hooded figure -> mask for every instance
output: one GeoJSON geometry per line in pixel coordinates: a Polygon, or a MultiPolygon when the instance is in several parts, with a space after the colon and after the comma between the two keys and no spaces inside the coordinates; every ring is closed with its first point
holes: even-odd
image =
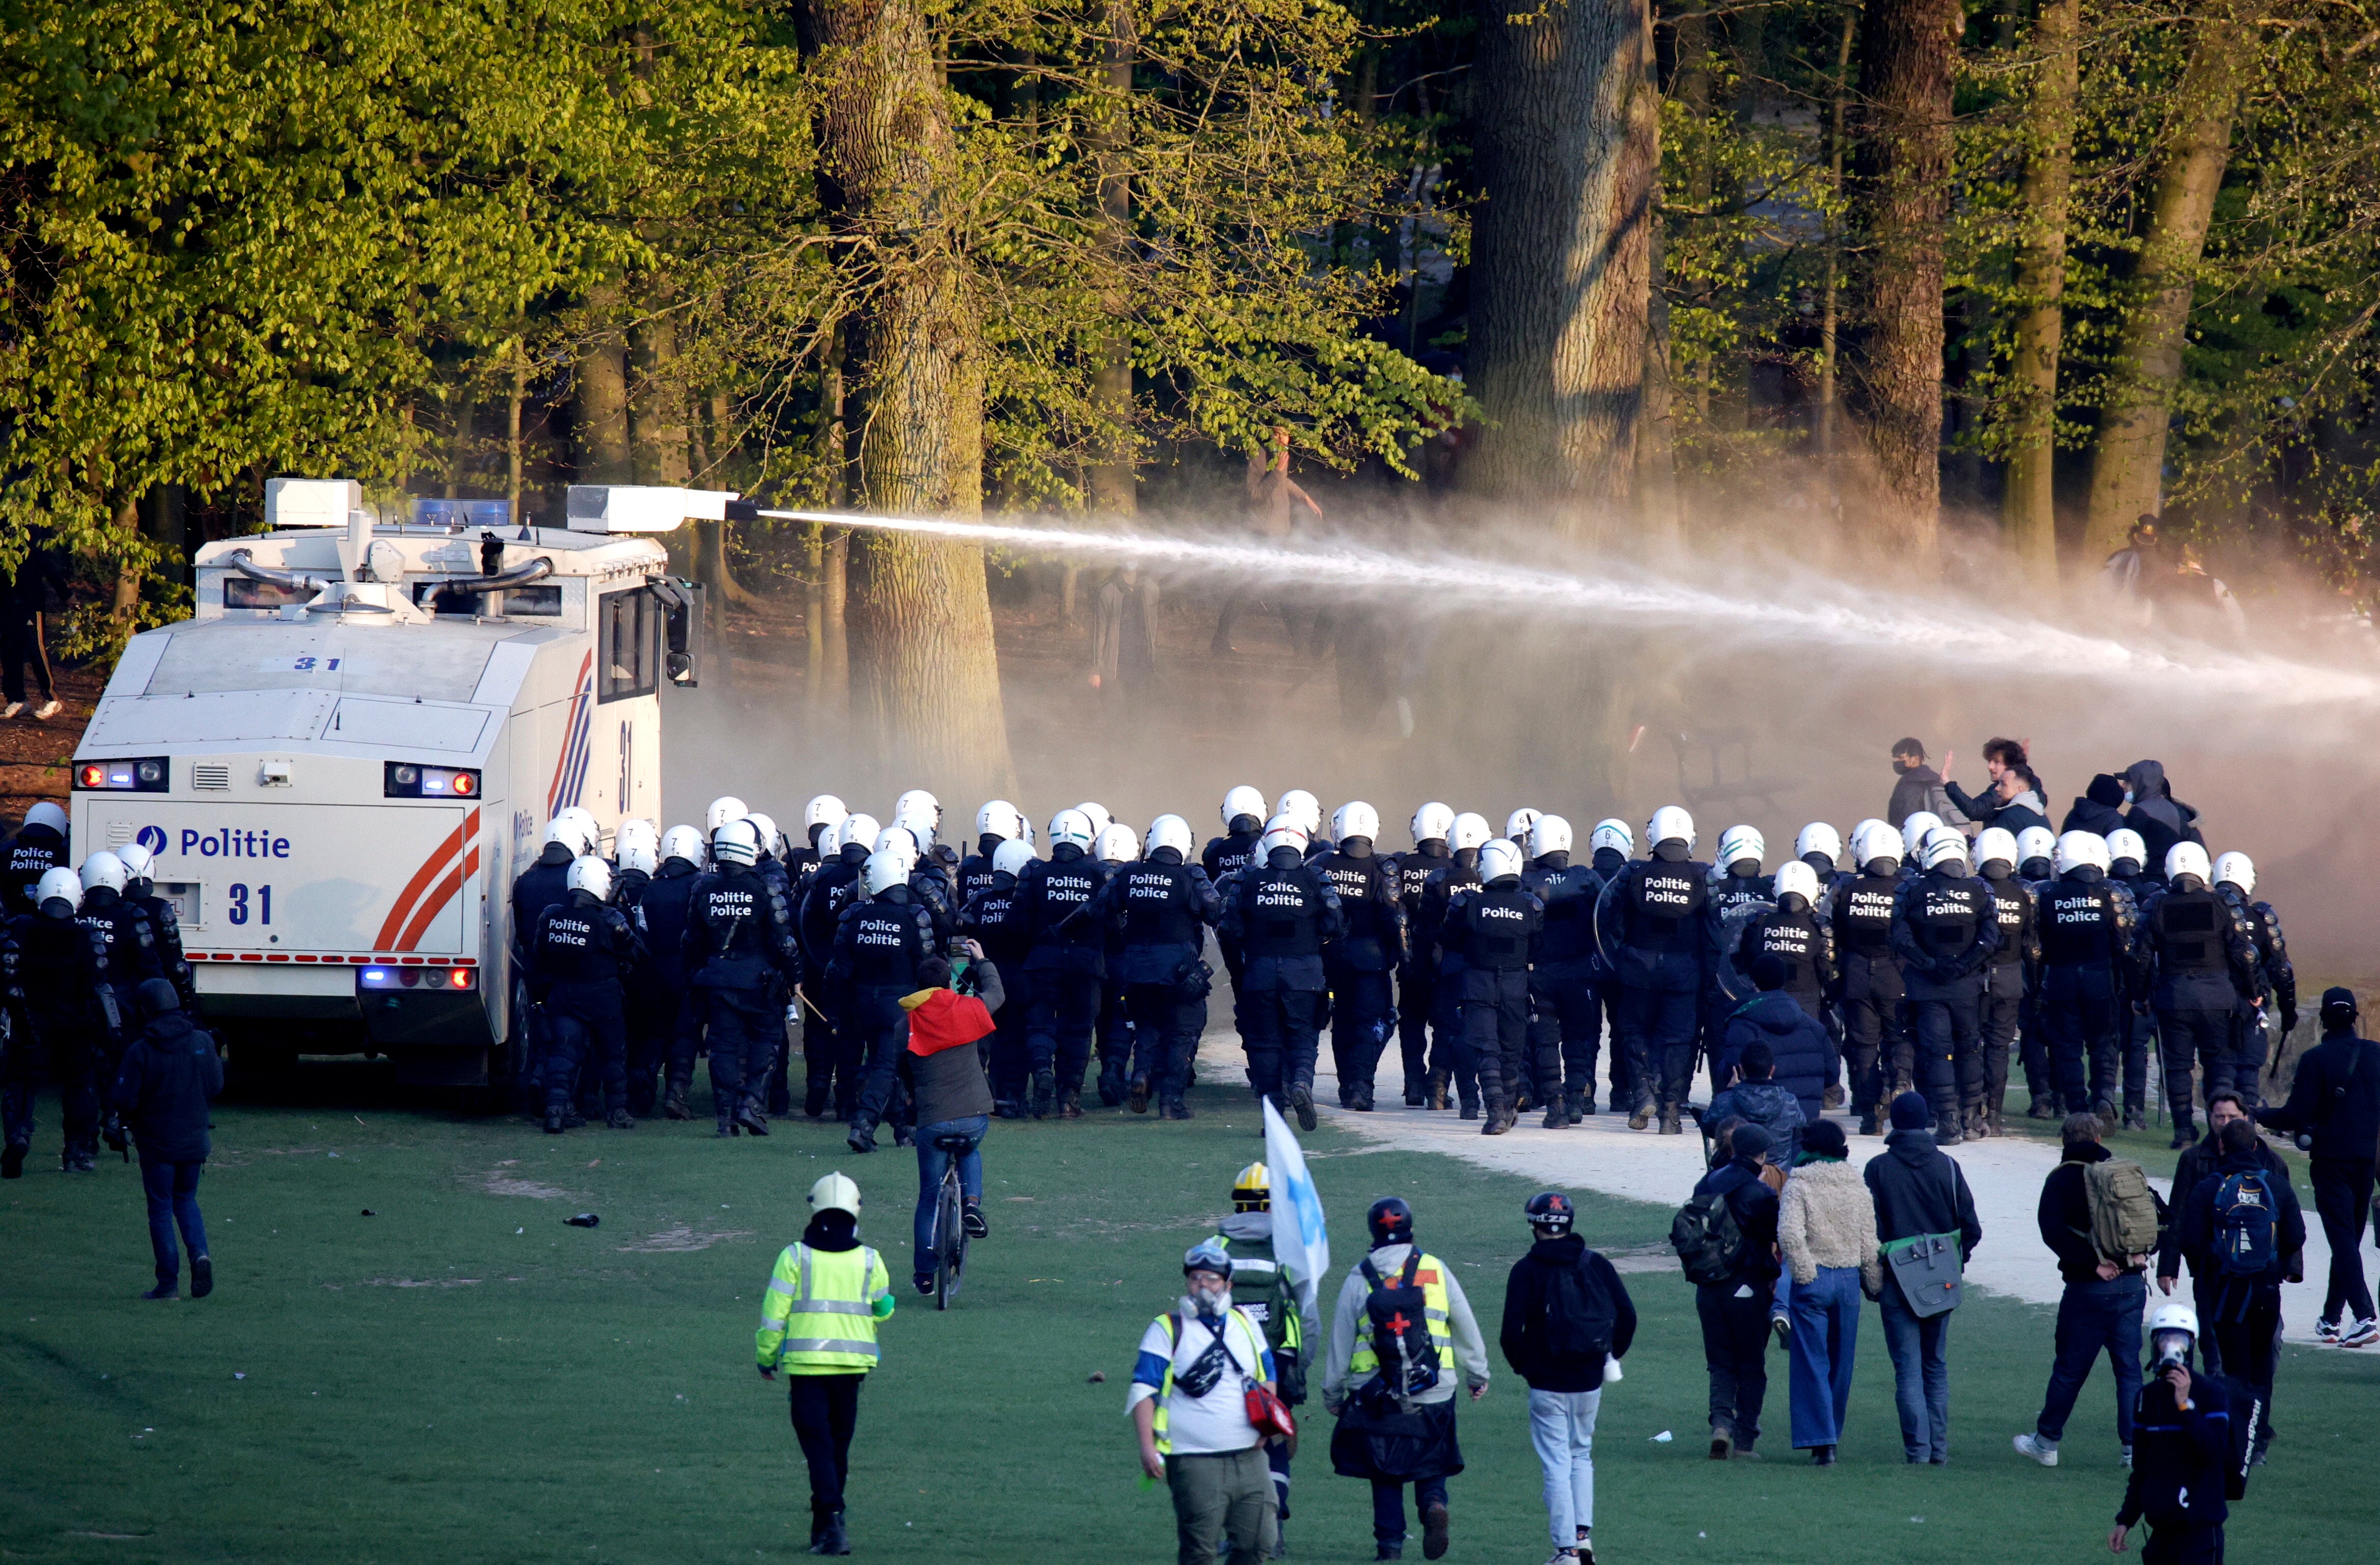
{"type": "Polygon", "coordinates": [[[2104,837],[2123,827],[2124,781],[2114,775],[2099,774],[2093,777],[2084,795],[2075,799],[2059,829],[2061,833],[2068,831],[2086,831],[2104,837]]]}
{"type": "Polygon", "coordinates": [[[2150,855],[2144,863],[2161,869],[2170,848],[2182,841],[2204,844],[2196,824],[2198,811],[2172,798],[2161,762],[2144,759],[2127,768],[2122,780],[2131,798],[2131,805],[2124,823],[2140,835],[2150,855]]]}

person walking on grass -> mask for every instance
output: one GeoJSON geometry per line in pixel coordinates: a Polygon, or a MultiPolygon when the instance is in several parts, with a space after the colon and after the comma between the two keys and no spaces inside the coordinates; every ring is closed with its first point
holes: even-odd
{"type": "Polygon", "coordinates": [[[1822,1119],[1805,1129],[1781,1199],[1779,1222],[1779,1245],[1792,1282],[1791,1331],[1788,1338],[1792,1447],[1809,1450],[1814,1466],[1834,1465],[1852,1384],[1863,1297],[1878,1297],[1883,1284],[1876,1246],[1876,1204],[1861,1175],[1849,1165],[1847,1142],[1840,1124],[1822,1119]]]}
{"type": "Polygon", "coordinates": [[[152,1301],[177,1298],[180,1263],[176,1232],[189,1253],[192,1299],[208,1297],[213,1287],[212,1261],[196,1192],[211,1147],[208,1104],[224,1087],[224,1069],[212,1034],[196,1026],[170,981],[157,977],[141,983],[133,996],[142,1027],[126,1049],[110,1099],[138,1148],[154,1259],[156,1286],[142,1296],[152,1301]]]}
{"type": "Polygon", "coordinates": [[[2271,1407],[2280,1335],[2282,1284],[2302,1281],[2305,1228],[2301,1205],[2286,1171],[2277,1177],[2262,1161],[2268,1155],[2251,1122],[2243,1118],[2227,1122],[2218,1133],[2216,1161],[2190,1192],[2176,1185],[2174,1227],[2180,1229],[2179,1247],[2191,1262],[2193,1277],[2205,1277],[2212,1308],[2204,1328],[2220,1340],[2223,1373],[2250,1387],[2265,1404],[2252,1450],[2252,1463],[2261,1465],[2274,1436],[2271,1407]]]}
{"type": "Polygon", "coordinates": [[[1184,1259],[1184,1292],[1174,1307],[1151,1322],[1142,1338],[1127,1403],[1145,1474],[1168,1483],[1177,1520],[1177,1565],[1210,1565],[1220,1557],[1233,1565],[1256,1565],[1270,1553],[1277,1534],[1276,1498],[1262,1435],[1247,1415],[1248,1392],[1255,1385],[1274,1389],[1277,1368],[1261,1325],[1232,1302],[1232,1260],[1222,1244],[1209,1238],[1190,1248],[1184,1259]]]}
{"type": "Polygon", "coordinates": [[[1543,1468],[1545,1498],[1554,1549],[1547,1565],[1594,1565],[1591,1534],[1594,1506],[1593,1435],[1609,1363],[1615,1369],[1633,1340],[1636,1310],[1613,1265],[1573,1232],[1574,1208],[1566,1195],[1548,1191],[1531,1198],[1524,1209],[1535,1241],[1529,1253],[1513,1265],[1508,1282],[1500,1341],[1509,1364],[1527,1382],[1531,1439],[1543,1468]]]}
{"type": "Polygon", "coordinates": [[[2323,1040],[2300,1058],[2287,1104],[2260,1109],[2254,1115],[2264,1126],[2306,1136],[2311,1143],[2310,1180],[2329,1250],[2328,1287],[2315,1331],[2318,1340],[2355,1349],[2380,1343],[2380,1331],[2361,1254],[2374,1182],[2375,1147],[2380,1147],[2380,1045],[2359,1036],[2357,999],[2351,990],[2335,986],[2325,992],[2320,1009],[2323,1040]]]}
{"type": "Polygon", "coordinates": [[[1767,1381],[1765,1361],[1772,1298],[1779,1269],[1776,1255],[1779,1206],[1778,1194],[1764,1178],[1773,1140],[1762,1127],[1745,1121],[1733,1127],[1727,1160],[1699,1180],[1671,1232],[1688,1278],[1696,1285],[1696,1309],[1702,1330],[1709,1384],[1710,1457],[1715,1460],[1755,1457],[1767,1381]]]}
{"type": "MultiPolygon", "coordinates": [[[[1933,1236],[1956,1236],[1962,1271],[1984,1235],[1970,1189],[1957,1162],[1939,1150],[1932,1132],[1934,1112],[1923,1094],[1901,1093],[1891,1104],[1886,1153],[1868,1161],[1862,1176],[1876,1206],[1876,1235],[1883,1247],[1933,1236]]],[[[1896,1400],[1907,1463],[1941,1465],[1948,1461],[1949,1391],[1946,1336],[1955,1307],[1922,1315],[1896,1277],[1880,1278],[1876,1298],[1896,1380],[1896,1400]]]]}

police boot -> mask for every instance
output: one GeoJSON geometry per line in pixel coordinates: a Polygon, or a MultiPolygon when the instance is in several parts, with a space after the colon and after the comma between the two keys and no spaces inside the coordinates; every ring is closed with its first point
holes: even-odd
{"type": "Polygon", "coordinates": [[[1583,1118],[1596,1114],[1597,1107],[1593,1093],[1590,1089],[1580,1089],[1572,1088],[1568,1093],[1566,1119],[1571,1124],[1576,1124],[1582,1121],[1583,1118]]]}
{"type": "Polygon", "coordinates": [[[0,1178],[14,1180],[22,1177],[23,1167],[29,1152],[29,1142],[12,1139],[0,1153],[0,1178]]]}
{"type": "Polygon", "coordinates": [[[611,1109],[607,1118],[607,1123],[610,1129],[634,1131],[637,1127],[637,1119],[624,1106],[611,1109]]]}
{"type": "Polygon", "coordinates": [[[2145,1110],[2139,1108],[2132,1108],[2126,1112],[2123,1122],[2126,1129],[2144,1131],[2148,1129],[2145,1110]]]}
{"type": "Polygon", "coordinates": [[[1484,1135],[1500,1135],[1506,1133],[1512,1123],[1512,1114],[1508,1102],[1499,1092],[1484,1093],[1485,1116],[1480,1133],[1484,1135]]]}
{"type": "Polygon", "coordinates": [[[824,1119],[830,1106],[828,1083],[822,1076],[812,1076],[806,1084],[804,1106],[805,1116],[813,1119],[824,1119]]]}
{"type": "Polygon", "coordinates": [[[1079,1092],[1068,1091],[1060,1095],[1057,1110],[1058,1117],[1066,1119],[1080,1119],[1083,1116],[1079,1092]]]}
{"type": "Polygon", "coordinates": [[[1292,1081],[1287,1093],[1290,1105],[1294,1113],[1301,1131],[1313,1131],[1318,1124],[1312,1096],[1310,1081],[1292,1081]]]}
{"type": "Polygon", "coordinates": [[[1135,1114],[1146,1113],[1152,1094],[1151,1083],[1146,1073],[1139,1073],[1132,1078],[1127,1097],[1127,1107],[1135,1114]]]}
{"type": "Polygon", "coordinates": [[[1843,1087],[1839,1083],[1825,1087],[1822,1098],[1822,1107],[1830,1109],[1842,1107],[1846,1101],[1846,1094],[1843,1087]]]}
{"type": "Polygon", "coordinates": [[[1120,1067],[1113,1061],[1103,1062],[1097,1082],[1098,1095],[1104,1107],[1112,1107],[1123,1105],[1126,1090],[1120,1067]]]}
{"type": "Polygon", "coordinates": [[[2003,1119],[2003,1110],[1998,1107],[1986,1108],[1985,1115],[1985,1133],[1992,1137],[2003,1137],[2006,1133],[2003,1119]]]}
{"type": "Polygon", "coordinates": [[[565,1132],[566,1119],[564,1111],[560,1107],[549,1106],[543,1119],[543,1132],[550,1135],[559,1135],[565,1132]]]}
{"type": "Polygon", "coordinates": [[[2192,1145],[2198,1139],[2192,1112],[2185,1110],[2175,1114],[2173,1136],[2169,1145],[2173,1149],[2182,1149],[2192,1145]]]}
{"type": "Polygon", "coordinates": [[[668,1086],[662,1107],[664,1118],[674,1120],[685,1120],[692,1119],[686,1097],[687,1082],[673,1080],[668,1086]]]}
{"type": "Polygon", "coordinates": [[[1176,1096],[1164,1100],[1160,1108],[1161,1118],[1172,1120],[1187,1120],[1193,1118],[1193,1112],[1182,1097],[1176,1096]]]}
{"type": "Polygon", "coordinates": [[[2041,1096],[2034,1096],[2032,1101],[2027,1112],[2027,1117],[2033,1119],[2041,1120],[2060,1118],[2056,1112],[2047,1098],[2041,1096]]]}
{"type": "Polygon", "coordinates": [[[722,1139],[732,1138],[741,1133],[735,1122],[731,1101],[723,1098],[715,1106],[716,1136],[722,1139]]]}
{"type": "Polygon", "coordinates": [[[1450,1107],[1449,1095],[1451,1073],[1442,1070],[1433,1070],[1428,1074],[1425,1103],[1427,1109],[1443,1111],[1450,1107]]]}
{"type": "Polygon", "coordinates": [[[1937,1114],[1935,1127],[1936,1143],[1938,1148],[1961,1144],[1964,1137],[1960,1118],[1954,1114],[1937,1114]]]}
{"type": "Polygon", "coordinates": [[[1655,1111],[1655,1104],[1649,1099],[1640,1100],[1627,1120],[1628,1128],[1633,1131],[1641,1131],[1646,1128],[1651,1121],[1655,1111]]]}
{"type": "Polygon", "coordinates": [[[1055,1089],[1054,1070],[1045,1066],[1034,1071],[1031,1082],[1030,1112],[1034,1119],[1047,1118],[1054,1104],[1055,1089]]]}
{"type": "Polygon", "coordinates": [[[1549,1103],[1543,1117],[1542,1127],[1548,1129],[1566,1129],[1571,1122],[1570,1111],[1566,1101],[1557,1094],[1553,1101],[1549,1103]]]}
{"type": "Polygon", "coordinates": [[[1426,1107],[1427,1103],[1427,1090],[1426,1086],[1418,1086],[1409,1079],[1403,1086],[1403,1099],[1406,1107],[1426,1107]]]}
{"type": "Polygon", "coordinates": [[[764,1137],[769,1134],[768,1122],[756,1097],[747,1096],[741,1099],[735,1118],[737,1125],[751,1135],[764,1137]]]}
{"type": "Polygon", "coordinates": [[[1658,1133],[1665,1135],[1682,1134],[1681,1109],[1677,1104],[1661,1105],[1658,1133]]]}

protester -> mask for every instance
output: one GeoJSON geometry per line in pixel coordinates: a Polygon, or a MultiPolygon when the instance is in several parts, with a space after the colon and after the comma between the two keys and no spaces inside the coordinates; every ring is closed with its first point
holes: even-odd
{"type": "Polygon", "coordinates": [[[1535,1239],[1531,1251],[1512,1266],[1508,1281],[1500,1342],[1509,1364],[1527,1382],[1531,1439],[1543,1467],[1544,1491],[1554,1550],[1548,1565],[1593,1565],[1591,1533],[1594,1513],[1593,1438],[1608,1363],[1625,1358],[1636,1327],[1635,1309],[1615,1268],[1573,1231],[1574,1209],[1566,1195],[1549,1192],[1532,1197],[1524,1210],[1535,1239]]]}
{"type": "Polygon", "coordinates": [[[2148,853],[2143,862],[2153,869],[2163,865],[2171,848],[2183,841],[2203,844],[2204,839],[2197,825],[2198,811],[2173,798],[2161,763],[2152,759],[2135,763],[2121,775],[2131,807],[2124,823],[2141,837],[2148,853]]]}
{"type": "Polygon", "coordinates": [[[935,1289],[937,1239],[935,1225],[941,1183],[953,1156],[959,1159],[964,1230],[969,1239],[987,1237],[989,1230],[982,1210],[982,1144],[994,1104],[978,1043],[995,1032],[994,1015],[1006,1000],[997,966],[983,958],[981,945],[968,940],[965,981],[974,993],[963,994],[952,989],[953,963],[943,957],[930,957],[917,965],[920,988],[898,1001],[905,1016],[906,1038],[897,1061],[899,1080],[911,1095],[917,1124],[913,1138],[918,1159],[919,1187],[913,1225],[913,1283],[922,1295],[935,1289]],[[950,1138],[965,1138],[967,1150],[956,1154],[940,1143],[950,1138]]]}
{"type": "Polygon", "coordinates": [[[1191,1248],[1184,1258],[1184,1296],[1151,1323],[1141,1340],[1126,1410],[1136,1432],[1143,1472],[1169,1486],[1176,1516],[1179,1565],[1210,1565],[1227,1547],[1230,1565],[1255,1565],[1269,1554],[1276,1524],[1274,1490],[1264,1451],[1265,1436],[1249,1419],[1247,1392],[1253,1385],[1271,1390],[1276,1371],[1260,1326],[1231,1302],[1232,1259],[1221,1245],[1208,1239],[1191,1248]]]}
{"type": "Polygon", "coordinates": [[[2199,1339],[2199,1319],[2186,1305],[2162,1304],[2149,1324],[2156,1374],[2136,1399],[2132,1416],[2141,1437],[2107,1545],[2112,1552],[2124,1553],[2131,1526],[2145,1519],[2152,1534],[2143,1551],[2143,1565],[2219,1565],[2224,1557],[2224,1523],[2228,1516],[2228,1469],[2233,1447],[2232,1419],[2245,1411],[2232,1406],[2221,1378],[2212,1374],[2194,1377],[2188,1363],[2192,1344],[2199,1339]]]}
{"type": "Polygon", "coordinates": [[[2359,1349],[2380,1341],[2380,1327],[2364,1275],[2361,1249],[2374,1187],[2375,1146],[2380,1146],[2380,1045],[2359,1037],[2357,1000],[2350,990],[2335,986],[2325,993],[2321,1009],[2323,1041],[2301,1057],[2288,1103],[2256,1112],[2264,1125],[2301,1135],[2311,1151],[2310,1177],[2330,1253],[2328,1289],[2316,1332],[2319,1339],[2359,1349]]]}
{"type": "Polygon", "coordinates": [[[1852,1385],[1863,1295],[1876,1297],[1881,1290],[1875,1204],[1860,1173],[1848,1165],[1848,1144],[1840,1124],[1823,1119],[1806,1127],[1780,1202],[1778,1243],[1791,1279],[1792,1328],[1788,1338],[1792,1447],[1811,1451],[1813,1465],[1834,1465],[1852,1385]]]}
{"type": "MultiPolygon", "coordinates": [[[[1766,1130],[1781,1156],[1790,1153],[1809,1116],[1803,1101],[1772,1080],[1775,1058],[1767,1042],[1756,1038],[1744,1045],[1737,1060],[1740,1081],[1716,1094],[1704,1119],[1714,1126],[1723,1125],[1730,1119],[1742,1119],[1766,1130]]],[[[1807,1020],[1789,1000],[1788,1008],[1805,1023],[1807,1020]]]]}
{"type": "MultiPolygon", "coordinates": [[[[1936,1236],[1956,1236],[1961,1267],[1970,1263],[1984,1233],[1962,1169],[1934,1142],[1932,1108],[1922,1094],[1902,1092],[1891,1104],[1886,1153],[1867,1162],[1862,1176],[1876,1206],[1876,1233],[1885,1248],[1936,1236]]],[[[1947,1336],[1953,1307],[1922,1314],[1896,1276],[1880,1280],[1876,1300],[1895,1375],[1897,1405],[1907,1463],[1945,1464],[1948,1460],[1949,1397],[1947,1336]]]]}
{"type": "Polygon", "coordinates": [[[2126,800],[2122,778],[2110,774],[2094,775],[2083,795],[2075,799],[2059,827],[2059,832],[2087,831],[2103,838],[2125,827],[2122,808],[2126,800]]]}
{"type": "Polygon", "coordinates": [[[2054,1364],[2034,1432],[2013,1437],[2014,1449],[2048,1468],[2058,1465],[2059,1439],[2095,1359],[2105,1351],[2116,1381],[2119,1438],[2125,1462],[2132,1461],[2135,1431],[2133,1411],[2142,1385],[2141,1347],[2145,1289],[2142,1272],[2163,1230],[2167,1210],[2133,1163],[2107,1169],[2112,1156],[2102,1143],[2105,1123],[2095,1114],[2070,1114],[2062,1126],[2063,1158],[2046,1179],[2036,1214],[2042,1241],[2056,1254],[2065,1286],[2057,1318],[2054,1364]]]}
{"type": "Polygon", "coordinates": [[[2265,1165],[2254,1125],[2243,1118],[2227,1122],[2219,1133],[2216,1164],[2187,1194],[2176,1185],[2180,1249],[2191,1260],[2193,1277],[2206,1276],[2213,1310],[2209,1327],[2218,1342],[2225,1373],[2252,1388],[2267,1405],[2251,1456],[2260,1465],[2274,1437],[2271,1406],[2277,1348],[2281,1331],[2281,1285],[2302,1280],[2305,1229],[2300,1204],[2286,1172],[2277,1178],[2265,1165]]]}
{"type": "MultiPolygon", "coordinates": [[[[1273,1357],[1278,1395],[1293,1410],[1305,1402],[1311,1344],[1324,1341],[1316,1307],[1314,1289],[1298,1287],[1281,1267],[1275,1251],[1269,1169],[1262,1161],[1248,1165],[1236,1175],[1232,1191],[1232,1214],[1223,1219],[1216,1241],[1232,1259],[1234,1304],[1259,1324],[1273,1357]]],[[[1283,1549],[1280,1526],[1291,1519],[1292,1442],[1269,1441],[1266,1454],[1276,1494],[1277,1523],[1274,1553],[1283,1549]]]]}
{"type": "Polygon", "coordinates": [[[1776,1192],[1763,1177],[1774,1142],[1768,1131],[1748,1121],[1733,1128],[1728,1159],[1699,1180],[1671,1233],[1689,1279],[1694,1283],[1709,1385],[1710,1458],[1755,1457],[1767,1387],[1766,1357],[1773,1291],[1779,1269],[1776,1257],[1779,1206],[1776,1192]]]}
{"type": "Polygon", "coordinates": [[[168,1300],[177,1298],[180,1265],[176,1231],[189,1253],[192,1298],[207,1298],[213,1287],[211,1255],[196,1192],[211,1147],[209,1103],[224,1087],[223,1065],[212,1034],[197,1027],[170,981],[156,977],[140,983],[134,996],[143,1027],[126,1048],[110,1100],[138,1147],[157,1280],[143,1299],[168,1300]]]}
{"type": "MultiPolygon", "coordinates": [[[[2170,1187],[2179,1198],[2195,1190],[2200,1180],[2212,1170],[2220,1154],[2218,1139],[2226,1124],[2249,1117],[2242,1097],[2237,1091],[2218,1090],[2206,1100],[2210,1134],[2179,1154],[2170,1187]]],[[[2181,1228],[2178,1221],[2168,1224],[2159,1248],[2155,1278],[2161,1293],[2171,1295],[2185,1258],[2180,1246],[2181,1228]]],[[[2192,1293],[2196,1313],[2203,1321],[2213,1314],[2212,1277],[2192,1265],[2192,1293]]],[[[2288,1167],[2269,1144],[2259,1138],[2256,1143],[2260,1167],[2281,1180],[2289,1180],[2288,1167]]],[[[2197,1342],[2201,1362],[2210,1374],[2222,1368],[2218,1345],[2211,1335],[2197,1342]]]]}
{"type": "Polygon", "coordinates": [[[1926,752],[1921,740],[1910,736],[1895,741],[1890,755],[1897,776],[1884,817],[1898,830],[1913,813],[1929,812],[1945,824],[1955,826],[1966,824],[1966,818],[1944,789],[1942,775],[1926,764],[1926,752]]]}
{"type": "Polygon", "coordinates": [[[1730,1069],[1741,1074],[1742,1055],[1755,1040],[1767,1049],[1772,1067],[1767,1079],[1799,1102],[1803,1122],[1815,1122],[1823,1112],[1833,1045],[1825,1028],[1787,990],[1788,966],[1782,958],[1770,951],[1754,959],[1749,972],[1759,993],[1728,1018],[1718,1079],[1726,1080],[1730,1069]]]}

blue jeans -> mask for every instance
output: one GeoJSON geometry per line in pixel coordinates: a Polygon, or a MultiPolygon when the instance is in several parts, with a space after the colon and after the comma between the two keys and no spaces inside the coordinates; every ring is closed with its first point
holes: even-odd
{"type": "Polygon", "coordinates": [[[1864,1303],[1858,1267],[1819,1267],[1812,1283],[1794,1284],[1791,1298],[1792,1328],[1789,1339],[1791,1443],[1795,1449],[1839,1445],[1852,1380],[1859,1325],[1864,1303]]]}
{"type": "Polygon", "coordinates": [[[1594,1490],[1592,1446],[1601,1391],[1568,1392],[1531,1389],[1527,1393],[1531,1439],[1543,1469],[1545,1498],[1552,1539],[1557,1549],[1574,1547],[1577,1530],[1593,1525],[1594,1490]]]}
{"type": "Polygon", "coordinates": [[[2125,1273],[2113,1279],[2068,1282],[2058,1311],[2055,1337],[2055,1359],[2036,1431],[2040,1440],[2058,1443],[2095,1359],[2104,1351],[2111,1363],[2116,1384],[2118,1433],[2123,1446],[2133,1444],[2133,1412],[2142,1386],[2143,1322],[2146,1288],[2143,1276],[2125,1273]]]}
{"type": "Polygon", "coordinates": [[[917,1278],[929,1278],[935,1273],[934,1228],[940,1188],[952,1155],[933,1143],[943,1135],[966,1136],[974,1144],[959,1160],[959,1174],[964,1198],[979,1201],[982,1193],[981,1141],[988,1131],[989,1117],[978,1115],[917,1127],[915,1143],[919,1170],[919,1192],[914,1218],[915,1258],[912,1270],[917,1278]]]}
{"type": "Polygon", "coordinates": [[[176,1243],[176,1226],[194,1260],[209,1254],[201,1217],[195,1195],[204,1166],[203,1162],[170,1163],[143,1158],[140,1163],[157,1278],[162,1282],[176,1281],[180,1269],[180,1255],[176,1243]]]}
{"type": "MultiPolygon", "coordinates": [[[[1375,1538],[1378,1542],[1402,1543],[1407,1535],[1403,1499],[1404,1484],[1395,1481],[1376,1479],[1372,1481],[1375,1538]]],[[[1445,1476],[1413,1480],[1415,1512],[1421,1512],[1433,1503],[1442,1505],[1447,1501],[1447,1481],[1445,1476]]]]}
{"type": "Polygon", "coordinates": [[[1922,1319],[1910,1311],[1895,1280],[1887,1277],[1881,1302],[1881,1318],[1896,1378],[1896,1399],[1906,1459],[1912,1462],[1948,1462],[1948,1409],[1947,1332],[1953,1309],[1922,1319]]]}

